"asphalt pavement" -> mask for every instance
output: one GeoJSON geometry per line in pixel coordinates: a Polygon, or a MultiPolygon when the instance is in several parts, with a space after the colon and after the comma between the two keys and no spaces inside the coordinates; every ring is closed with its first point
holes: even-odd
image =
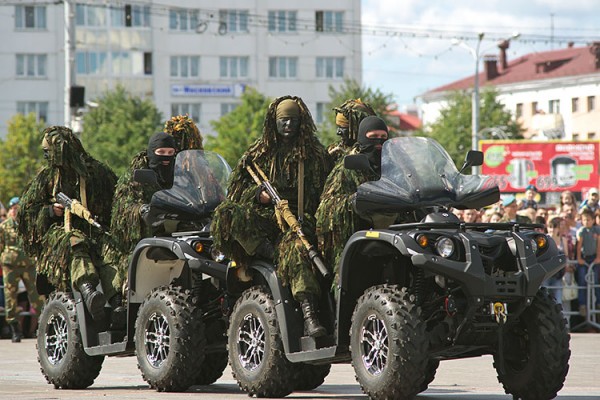
{"type": "MultiPolygon", "coordinates": [[[[195,386],[183,393],[159,393],[149,388],[141,377],[135,357],[107,358],[100,374],[93,385],[83,390],[57,390],[47,384],[38,367],[35,339],[25,339],[20,343],[13,343],[9,340],[0,340],[0,400],[25,399],[139,399],[245,399],[247,395],[239,390],[228,367],[221,379],[211,386],[195,386]]],[[[416,399],[441,400],[475,399],[480,400],[511,400],[512,396],[506,395],[497,380],[490,356],[469,359],[446,361],[441,363],[434,380],[427,391],[419,395],[416,399]]],[[[557,398],[564,400],[600,399],[600,334],[582,334],[572,334],[570,368],[564,387],[557,398]]],[[[291,393],[286,399],[366,399],[355,379],[351,365],[333,365],[332,371],[322,386],[312,391],[291,393]]]]}

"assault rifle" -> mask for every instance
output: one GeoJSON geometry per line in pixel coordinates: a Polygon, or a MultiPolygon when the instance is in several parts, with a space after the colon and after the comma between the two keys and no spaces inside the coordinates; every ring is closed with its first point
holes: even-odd
{"type": "Polygon", "coordinates": [[[263,171],[253,160],[252,166],[247,164],[245,167],[259,187],[264,188],[270,196],[275,208],[277,218],[281,229],[285,229],[284,221],[288,225],[291,230],[295,233],[301,241],[308,252],[309,257],[311,261],[317,268],[324,278],[329,279],[331,274],[321,259],[319,253],[309,241],[304,233],[298,220],[291,211],[289,207],[288,201],[281,198],[276,190],[272,185],[263,171]]]}
{"type": "Polygon", "coordinates": [[[77,200],[71,198],[62,192],[59,192],[56,197],[57,202],[61,204],[65,207],[65,226],[67,230],[70,230],[70,214],[74,214],[79,217],[83,219],[95,227],[103,231],[102,227],[93,217],[90,211],[77,200]]]}

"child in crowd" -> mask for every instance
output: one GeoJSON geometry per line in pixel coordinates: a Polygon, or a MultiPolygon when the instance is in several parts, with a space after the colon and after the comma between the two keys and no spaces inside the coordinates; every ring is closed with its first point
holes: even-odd
{"type": "MultiPolygon", "coordinates": [[[[600,260],[600,254],[597,252],[600,247],[600,228],[594,225],[594,213],[588,208],[583,208],[580,213],[582,227],[577,230],[577,246],[576,250],[577,258],[577,281],[579,286],[587,287],[587,283],[586,276],[589,274],[594,285],[598,281],[597,277],[600,260]]],[[[578,298],[580,315],[585,316],[587,312],[587,301],[586,297],[587,289],[579,289],[579,294],[578,298]]],[[[596,309],[600,308],[600,288],[596,286],[595,291],[596,303],[596,309]]]]}

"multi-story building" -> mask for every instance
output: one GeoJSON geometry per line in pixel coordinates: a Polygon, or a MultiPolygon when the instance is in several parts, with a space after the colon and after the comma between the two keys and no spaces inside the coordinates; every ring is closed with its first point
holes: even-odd
{"type": "Polygon", "coordinates": [[[211,132],[209,121],[217,119],[235,107],[244,88],[250,86],[271,98],[288,94],[302,96],[318,123],[328,111],[323,106],[329,101],[328,90],[330,84],[337,88],[346,77],[361,82],[360,0],[284,2],[273,0],[181,0],[83,1],[79,3],[66,0],[62,2],[10,2],[0,5],[0,34],[3,44],[0,56],[0,136],[5,134],[8,120],[17,113],[34,112],[49,124],[65,124],[66,87],[81,86],[85,88],[85,101],[89,103],[121,83],[133,95],[152,99],[164,116],[187,113],[196,121],[202,132],[211,132]],[[69,16],[64,11],[65,1],[72,7],[69,16]],[[68,53],[72,53],[71,62],[66,61],[68,53]]]}
{"type": "MultiPolygon", "coordinates": [[[[569,47],[551,51],[528,54],[511,61],[507,59],[506,51],[507,47],[505,41],[500,48],[499,56],[484,56],[484,70],[479,75],[480,90],[485,90],[486,86],[492,86],[500,93],[498,98],[522,125],[525,130],[524,137],[534,139],[562,139],[575,140],[600,139],[600,42],[584,47],[569,47]]],[[[450,91],[472,89],[474,85],[474,75],[429,91],[421,96],[422,119],[425,125],[430,124],[439,117],[441,109],[447,104],[445,100],[450,91]]]]}

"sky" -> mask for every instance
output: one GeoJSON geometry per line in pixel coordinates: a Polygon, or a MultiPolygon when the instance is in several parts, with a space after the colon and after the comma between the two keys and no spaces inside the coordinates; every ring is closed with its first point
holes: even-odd
{"type": "MultiPolygon", "coordinates": [[[[600,0],[451,0],[362,0],[362,21],[363,85],[391,95],[402,112],[405,107],[415,103],[415,97],[442,85],[473,75],[475,71],[475,59],[473,53],[477,45],[479,32],[484,34],[480,45],[479,58],[487,54],[498,54],[497,44],[499,40],[509,38],[518,32],[521,36],[511,40],[507,55],[509,61],[527,54],[566,47],[569,41],[574,41],[577,48],[600,40],[600,0]]],[[[478,66],[483,71],[483,63],[478,66]]]]}

